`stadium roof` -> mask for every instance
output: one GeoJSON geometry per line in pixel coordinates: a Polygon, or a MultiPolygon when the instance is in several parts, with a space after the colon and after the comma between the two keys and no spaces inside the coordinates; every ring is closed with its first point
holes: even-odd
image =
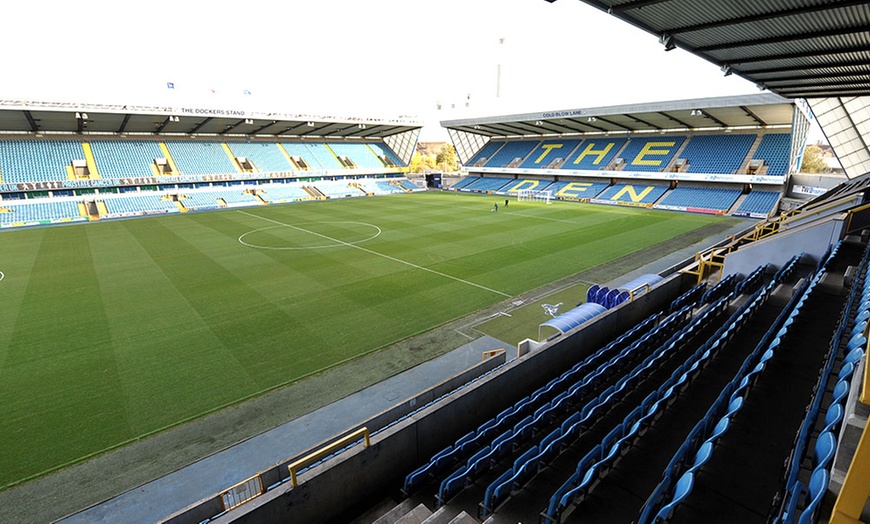
{"type": "Polygon", "coordinates": [[[788,98],[844,97],[870,94],[870,4],[865,0],[757,0],[734,2],[713,2],[705,0],[581,0],[658,37],[667,51],[678,47],[716,64],[726,74],[736,74],[764,88],[788,98]]]}
{"type": "Polygon", "coordinates": [[[576,109],[448,121],[440,122],[446,129],[493,137],[561,135],[568,134],[646,132],[674,130],[697,130],[754,127],[791,126],[794,116],[794,103],[770,92],[753,95],[721,97],[576,109]]]}
{"type": "Polygon", "coordinates": [[[0,134],[35,134],[50,133],[158,135],[275,136],[290,138],[323,137],[333,139],[353,138],[366,139],[378,139],[410,131],[418,131],[422,125],[411,117],[383,118],[341,117],[325,115],[272,113],[213,108],[145,106],[102,104],[36,102],[19,100],[0,100],[0,134]]]}

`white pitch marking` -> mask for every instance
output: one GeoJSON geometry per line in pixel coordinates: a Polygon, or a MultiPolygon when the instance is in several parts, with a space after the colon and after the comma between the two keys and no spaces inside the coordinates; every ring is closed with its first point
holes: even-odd
{"type": "Polygon", "coordinates": [[[509,298],[512,296],[497,290],[456,277],[428,268],[421,266],[356,245],[296,226],[239,210],[237,212],[259,219],[295,229],[304,232],[338,243],[342,245],[360,250],[370,254],[378,256],[424,271],[428,272],[450,279],[509,298]]]}
{"type": "Polygon", "coordinates": [[[5,278],[5,274],[1,271],[0,272],[0,281],[1,281],[5,278]]]}

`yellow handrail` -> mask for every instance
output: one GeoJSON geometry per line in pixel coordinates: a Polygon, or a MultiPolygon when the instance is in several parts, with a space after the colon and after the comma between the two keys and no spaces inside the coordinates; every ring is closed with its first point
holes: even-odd
{"type": "Polygon", "coordinates": [[[360,436],[364,436],[365,447],[370,447],[370,436],[366,426],[353,432],[333,443],[326,446],[288,465],[289,472],[291,477],[291,483],[294,488],[298,487],[297,476],[297,470],[308,465],[357,440],[360,436]]]}
{"type": "Polygon", "coordinates": [[[506,352],[507,351],[503,348],[498,348],[500,349],[489,350],[482,352],[482,361],[484,361],[488,359],[499,355],[506,352]]]}
{"type": "Polygon", "coordinates": [[[259,473],[223,491],[219,494],[224,512],[228,511],[239,506],[252,499],[263,494],[263,482],[259,473]]]}

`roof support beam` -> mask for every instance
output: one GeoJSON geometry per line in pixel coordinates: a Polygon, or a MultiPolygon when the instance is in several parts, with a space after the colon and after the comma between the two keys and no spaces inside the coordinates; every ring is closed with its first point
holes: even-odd
{"type": "Polygon", "coordinates": [[[860,33],[865,33],[870,31],[870,25],[848,28],[839,28],[806,33],[782,35],[774,37],[752,39],[748,40],[728,42],[719,44],[695,47],[694,52],[705,52],[759,45],[787,42],[791,42],[797,40],[803,40],[860,33]]]}
{"type": "Polygon", "coordinates": [[[740,106],[740,107],[743,111],[760,125],[764,126],[768,125],[768,124],[752,111],[752,110],[745,106],[740,106]]]}
{"type": "MultiPolygon", "coordinates": [[[[785,76],[779,76],[767,78],[759,78],[758,80],[768,84],[779,82],[810,80],[824,80],[836,78],[870,78],[870,68],[839,73],[819,73],[785,76]]],[[[803,70],[806,68],[795,68],[795,70],[803,70]]]]}
{"type": "MultiPolygon", "coordinates": [[[[764,74],[799,71],[834,68],[843,68],[864,66],[867,65],[866,61],[856,60],[849,60],[851,61],[822,62],[811,64],[799,64],[788,66],[784,66],[768,68],[752,69],[742,69],[740,72],[747,75],[764,74]]],[[[825,73],[824,77],[829,76],[825,73]]]]}
{"type": "Polygon", "coordinates": [[[277,123],[277,121],[272,121],[254,130],[249,134],[253,135],[256,135],[260,133],[269,127],[277,123]]]}
{"type": "Polygon", "coordinates": [[[171,120],[171,116],[167,116],[163,121],[162,123],[158,124],[158,125],[155,129],[155,134],[159,135],[168,124],[171,120]]]}
{"type": "Polygon", "coordinates": [[[192,134],[197,132],[204,126],[213,120],[213,117],[207,117],[202,121],[192,128],[192,129],[188,132],[192,134]]]}
{"type": "Polygon", "coordinates": [[[657,130],[661,130],[662,128],[661,127],[646,121],[633,115],[629,115],[633,120],[637,122],[653,128],[657,130]]]}
{"type": "Polygon", "coordinates": [[[40,130],[34,118],[29,110],[24,110],[23,113],[30,126],[32,132],[36,133],[40,130]]]}
{"type": "Polygon", "coordinates": [[[128,112],[124,117],[121,124],[116,132],[120,134],[124,132],[131,116],[128,112]]]}
{"type": "Polygon", "coordinates": [[[596,117],[598,121],[600,121],[618,128],[628,131],[635,131],[632,129],[624,126],[605,118],[598,116],[600,117],[596,117]]]}
{"type": "Polygon", "coordinates": [[[686,128],[690,129],[693,127],[688,124],[680,120],[665,112],[659,112],[657,113],[677,123],[686,128]]]}
{"type": "Polygon", "coordinates": [[[704,110],[702,110],[703,115],[707,118],[713,121],[722,127],[725,128],[730,127],[726,123],[712,115],[708,112],[704,110]]]}
{"type": "MultiPolygon", "coordinates": [[[[244,119],[238,121],[233,124],[228,125],[222,130],[218,132],[219,135],[223,135],[228,133],[240,125],[244,123],[244,119]]],[[[206,121],[202,121],[197,127],[197,129],[205,125],[206,121]]]]}
{"type": "Polygon", "coordinates": [[[758,56],[749,56],[727,60],[728,65],[742,64],[769,61],[774,61],[804,58],[812,56],[823,56],[864,52],[870,52],[870,45],[863,45],[859,46],[835,48],[831,49],[820,49],[807,51],[758,56]]]}
{"type": "Polygon", "coordinates": [[[797,90],[809,88],[836,87],[858,87],[870,85],[870,77],[860,75],[856,75],[854,79],[849,79],[822,81],[815,81],[810,83],[792,82],[776,80],[765,81],[765,85],[770,89],[780,89],[797,90]]]}
{"type": "Polygon", "coordinates": [[[809,14],[852,6],[866,4],[866,0],[841,0],[839,1],[832,1],[824,4],[810,5],[794,9],[763,13],[747,16],[686,26],[663,30],[662,32],[667,33],[672,35],[676,34],[746,23],[797,15],[809,14]]]}
{"type": "Polygon", "coordinates": [[[661,3],[667,2],[672,0],[635,0],[622,4],[613,6],[609,9],[613,12],[622,12],[635,9],[639,9],[645,7],[661,3]]]}

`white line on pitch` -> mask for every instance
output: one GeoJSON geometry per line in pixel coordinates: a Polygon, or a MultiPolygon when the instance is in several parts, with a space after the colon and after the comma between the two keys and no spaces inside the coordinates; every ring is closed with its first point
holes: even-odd
{"type": "Polygon", "coordinates": [[[428,268],[421,266],[381,253],[353,244],[337,239],[303,228],[239,210],[238,212],[249,216],[301,231],[307,233],[335,242],[342,245],[360,250],[370,254],[376,255],[417,269],[435,274],[462,283],[509,298],[512,296],[503,292],[456,277],[428,268]]]}

